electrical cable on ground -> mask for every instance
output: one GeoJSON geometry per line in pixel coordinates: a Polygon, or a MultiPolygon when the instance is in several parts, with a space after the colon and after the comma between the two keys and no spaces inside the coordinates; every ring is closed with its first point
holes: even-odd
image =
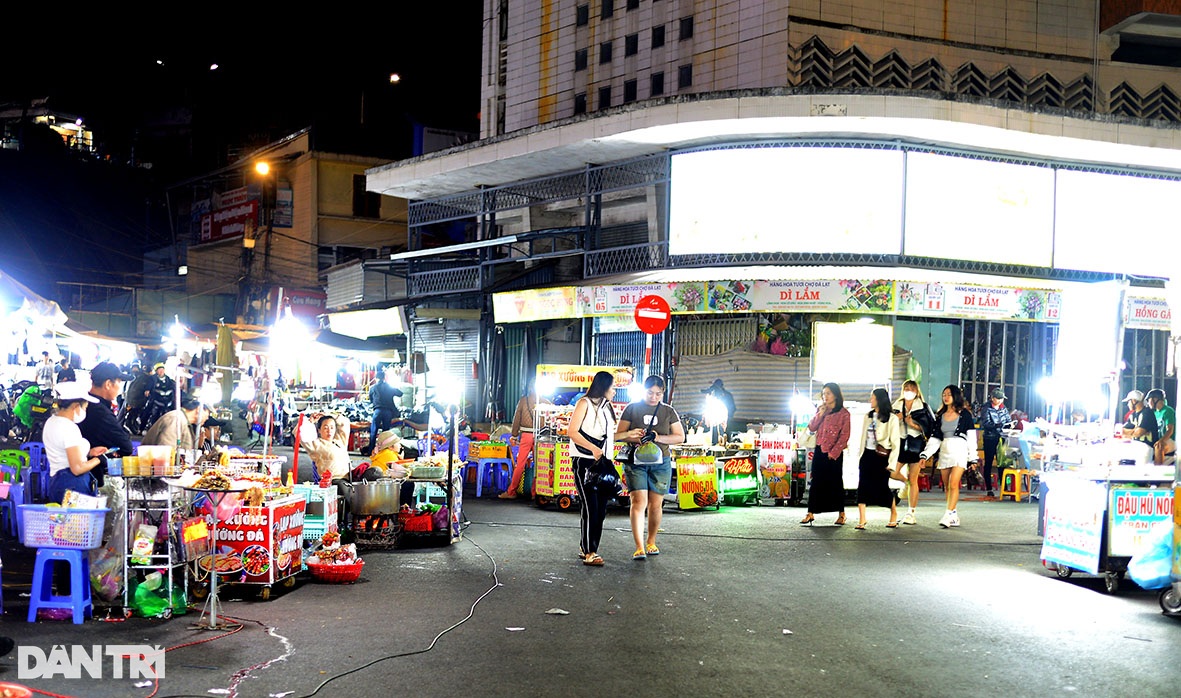
{"type": "MultiPolygon", "coordinates": [[[[325,679],[311,692],[297,698],[311,698],[332,682],[368,668],[384,661],[422,654],[431,651],[442,637],[474,617],[476,607],[485,598],[503,584],[499,581],[497,560],[474,540],[465,536],[463,540],[469,542],[489,558],[492,564],[491,575],[493,579],[493,585],[474,600],[466,616],[437,634],[425,648],[383,656],[325,679]]],[[[268,666],[276,662],[285,660],[291,654],[290,650],[282,656],[237,672],[234,677],[239,679],[231,684],[231,690],[252,671],[268,666]]],[[[206,696],[188,694],[171,694],[159,698],[209,698],[206,696]]],[[[258,621],[250,621],[269,628],[258,621]]],[[[229,618],[233,620],[241,621],[246,619],[229,618]]],[[[153,698],[154,694],[146,698],[153,698]]],[[[289,645],[289,641],[283,644],[289,645]]]]}

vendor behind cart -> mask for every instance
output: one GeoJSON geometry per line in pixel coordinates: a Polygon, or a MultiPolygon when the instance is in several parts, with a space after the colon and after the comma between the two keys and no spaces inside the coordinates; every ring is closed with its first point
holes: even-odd
{"type": "Polygon", "coordinates": [[[312,459],[319,477],[323,479],[327,473],[341,498],[341,502],[338,508],[341,530],[344,530],[352,492],[351,473],[351,462],[347,447],[350,423],[341,415],[322,415],[315,422],[315,431],[313,435],[305,429],[300,435],[302,444],[312,459]]]}
{"type": "Polygon", "coordinates": [[[1124,399],[1130,410],[1127,420],[1123,426],[1122,433],[1125,438],[1140,441],[1151,447],[1159,440],[1158,426],[1152,409],[1147,409],[1144,400],[1144,394],[1138,390],[1131,390],[1124,399]]]}

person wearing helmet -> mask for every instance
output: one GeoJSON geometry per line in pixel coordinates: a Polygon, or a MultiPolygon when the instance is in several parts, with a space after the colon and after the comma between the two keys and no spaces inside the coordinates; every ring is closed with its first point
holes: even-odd
{"type": "Polygon", "coordinates": [[[170,377],[166,375],[164,363],[156,363],[145,394],[147,400],[142,418],[140,422],[141,426],[146,428],[153,424],[164,414],[175,407],[173,405],[176,386],[175,381],[170,377]]]}

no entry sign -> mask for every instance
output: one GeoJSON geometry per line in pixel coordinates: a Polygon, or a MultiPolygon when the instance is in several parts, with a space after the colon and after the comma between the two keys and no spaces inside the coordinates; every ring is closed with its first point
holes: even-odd
{"type": "Polygon", "coordinates": [[[654,295],[643,296],[637,303],[634,312],[634,319],[639,329],[643,332],[650,335],[658,334],[667,328],[671,320],[671,310],[669,304],[664,298],[654,295]]]}

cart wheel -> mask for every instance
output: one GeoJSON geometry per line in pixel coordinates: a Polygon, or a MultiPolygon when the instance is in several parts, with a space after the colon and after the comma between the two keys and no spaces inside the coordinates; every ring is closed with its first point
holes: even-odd
{"type": "Polygon", "coordinates": [[[163,609],[160,615],[161,619],[167,620],[171,618],[173,614],[173,611],[171,607],[163,609]]]}
{"type": "Polygon", "coordinates": [[[296,581],[294,576],[291,576],[282,581],[282,587],[289,589],[294,587],[296,581]]]}
{"type": "Polygon", "coordinates": [[[1160,606],[1165,614],[1171,616],[1181,616],[1181,593],[1180,595],[1172,584],[1161,591],[1159,599],[1160,606]]]}
{"type": "Polygon", "coordinates": [[[1117,572],[1106,572],[1104,575],[1105,591],[1109,594],[1116,594],[1119,588],[1120,576],[1117,572]]]}
{"type": "Polygon", "coordinates": [[[271,587],[268,585],[260,588],[258,595],[259,599],[263,601],[268,601],[271,597],[271,587]]]}
{"type": "Polygon", "coordinates": [[[561,510],[566,510],[570,509],[573,505],[573,499],[568,495],[560,495],[556,500],[557,507],[561,510]]]}
{"type": "Polygon", "coordinates": [[[202,600],[208,596],[209,592],[209,587],[204,585],[195,585],[191,590],[191,594],[195,599],[202,600]]]}
{"type": "Polygon", "coordinates": [[[539,507],[545,507],[549,505],[551,501],[548,497],[542,496],[536,496],[536,502],[539,507]]]}
{"type": "Polygon", "coordinates": [[[1074,570],[1071,568],[1059,565],[1055,570],[1056,575],[1061,579],[1067,579],[1071,577],[1074,570]]]}

